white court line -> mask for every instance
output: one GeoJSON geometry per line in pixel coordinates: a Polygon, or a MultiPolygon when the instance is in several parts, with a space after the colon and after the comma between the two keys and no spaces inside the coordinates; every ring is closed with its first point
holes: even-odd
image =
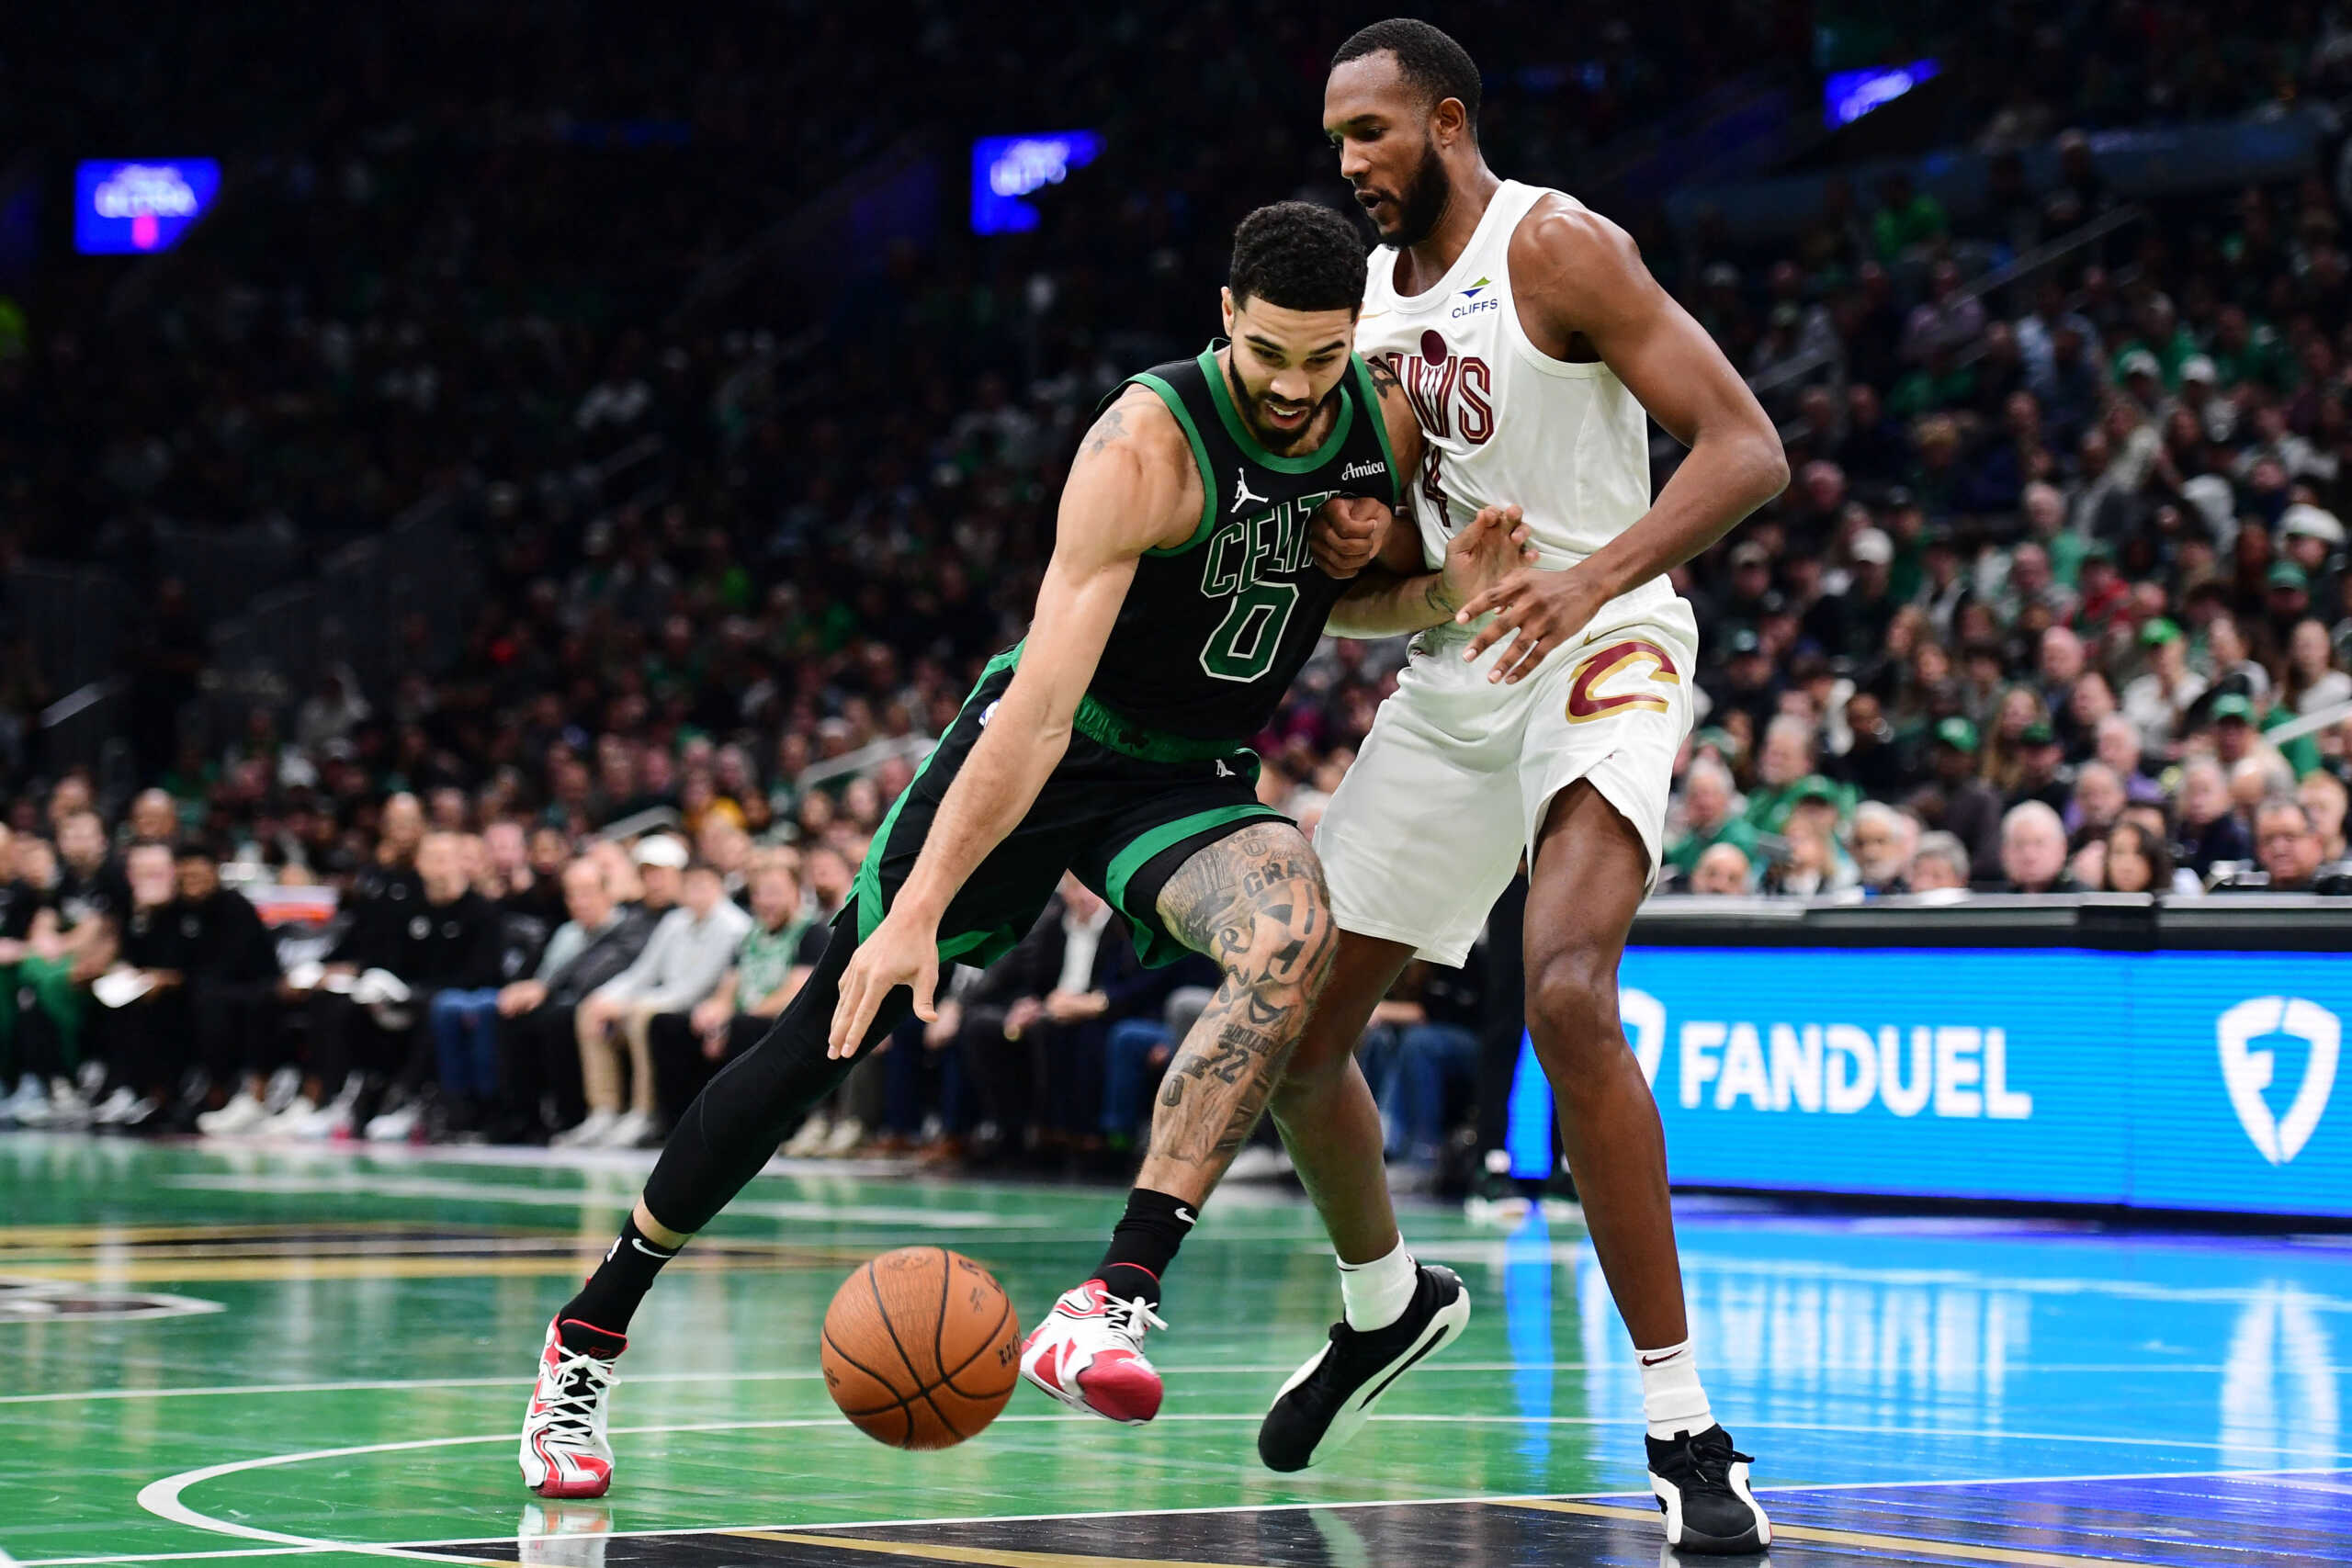
{"type": "MultiPolygon", "coordinates": [[[[515,1185],[490,1185],[436,1178],[387,1179],[376,1173],[355,1172],[342,1176],[223,1176],[192,1175],[164,1178],[161,1185],[182,1190],[304,1196],[356,1196],[439,1201],[474,1198],[487,1204],[578,1209],[584,1207],[625,1208],[635,1201],[635,1195],[515,1185]]],[[[1031,1230],[1053,1228],[1061,1223],[1047,1216],[1006,1214],[989,1211],[830,1203],[820,1201],[752,1200],[729,1203],[729,1213],[833,1224],[851,1224],[962,1231],[1001,1229],[1031,1230]]]]}
{"type": "MultiPolygon", "coordinates": [[[[1686,1275],[1849,1283],[1880,1288],[1931,1288],[2058,1297],[2110,1296],[2130,1300],[2190,1304],[2243,1304],[2268,1300],[2271,1287],[2188,1286],[2125,1279],[1982,1274],[1960,1268],[1882,1268],[1849,1262],[1711,1253],[1685,1247],[1680,1256],[1686,1275]]],[[[1514,1247],[1506,1237],[1487,1239],[1451,1238],[1413,1245],[1413,1256],[1425,1260],[1494,1266],[1547,1258],[1553,1263],[1595,1264],[1598,1258],[1587,1240],[1565,1240],[1532,1248],[1514,1247]]],[[[2300,1299],[2318,1312],[2352,1313],[2352,1297],[2312,1293],[2300,1299]]],[[[1306,1249],[1329,1255],[1328,1244],[1306,1249]]]]}
{"type": "MultiPolygon", "coordinates": [[[[1574,1500],[1636,1495],[1622,1490],[1573,1494],[1513,1494],[1270,1504],[1238,1504],[1172,1508],[882,1519],[814,1524],[801,1523],[641,1529],[609,1532],[604,1539],[711,1535],[751,1529],[785,1529],[821,1531],[1186,1515],[1470,1505],[1507,1506],[1526,1501],[1574,1500]]],[[[2154,1480],[2256,1480],[2339,1473],[2337,1465],[2268,1470],[2177,1471],[1814,1483],[1758,1489],[1770,1497],[1823,1492],[2060,1484],[2154,1480]]],[[[17,1568],[80,1568],[84,1565],[309,1555],[327,1551],[371,1550],[336,1542],[310,1545],[25,1560],[17,1568]]],[[[477,1535],[382,1544],[372,1551],[401,1554],[503,1537],[477,1535]]],[[[517,1536],[518,1542],[567,1539],[560,1536],[517,1536]]],[[[1003,1419],[1063,1420],[1063,1416],[1003,1417],[1003,1419]]]]}
{"type": "MultiPolygon", "coordinates": [[[[519,1375],[235,1385],[202,1385],[157,1389],[115,1389],[0,1395],[0,1405],[114,1400],[251,1396],[440,1389],[503,1389],[522,1386],[519,1375]]],[[[2010,1363],[2005,1368],[2007,1377],[2089,1374],[2112,1375],[2148,1372],[2174,1375],[2221,1375],[2231,1370],[2222,1364],[2168,1364],[2087,1362],[2010,1363]]],[[[818,1381],[821,1370],[641,1374],[628,1378],[628,1386],[766,1382],[818,1381]]],[[[1427,1371],[1480,1373],[1605,1371],[1619,1368],[1616,1362],[1596,1365],[1579,1361],[1430,1362],[1427,1371]]],[[[1782,1373],[1874,1374],[1883,1370],[1879,1362],[1831,1363],[1770,1367],[1715,1362],[1713,1371],[1724,1379],[1782,1373]]],[[[1158,1364],[1163,1373],[1188,1378],[1197,1377],[1286,1374],[1297,1369],[1294,1362],[1192,1367],[1158,1364]]],[[[2352,1378],[2352,1362],[2343,1367],[2324,1370],[2335,1377],[2352,1378]]]]}
{"type": "MultiPolygon", "coordinates": [[[[328,1459],[516,1441],[514,1432],[402,1440],[229,1461],[164,1476],[141,1489],[136,1501],[148,1512],[190,1529],[311,1550],[334,1549],[394,1556],[413,1555],[400,1546],[362,1546],[268,1530],[202,1514],[184,1504],[181,1494],[189,1487],[228,1475],[328,1459]]],[[[2191,1439],[2113,1438],[2091,1435],[1757,1420],[1742,1420],[1743,1429],[1834,1433],[1847,1435],[1927,1437],[2220,1450],[2226,1448],[2258,1449],[2275,1453],[2308,1454],[2308,1448],[2269,1444],[2204,1442],[2191,1439]]],[[[1374,1422],[1395,1425],[1629,1427],[1638,1422],[1620,1417],[1436,1415],[1376,1416],[1374,1422]]],[[[643,1426],[613,1429],[615,1436],[821,1428],[842,1433],[852,1430],[833,1416],[643,1426]]],[[[1160,1422],[1210,1423],[1260,1420],[1259,1413],[1162,1415],[1160,1422]]],[[[995,1424],[1087,1424],[1083,1414],[1001,1416],[995,1424]]],[[[618,1534],[721,1533],[726,1529],[768,1527],[728,1526],[708,1530],[613,1532],[618,1534]]],[[[865,1521],[861,1529],[885,1523],[949,1523],[962,1520],[865,1521]]],[[[2352,1453],[2321,1450],[2335,1460],[2352,1460],[2352,1453]]],[[[775,1528],[852,1528],[802,1525],[775,1528]]],[[[1231,1511],[1207,1510],[1147,1510],[1150,1512],[1231,1511]]]]}

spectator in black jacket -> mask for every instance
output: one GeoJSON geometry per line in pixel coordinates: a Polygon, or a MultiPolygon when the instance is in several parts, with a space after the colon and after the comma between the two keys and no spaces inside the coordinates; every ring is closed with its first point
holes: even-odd
{"type": "Polygon", "coordinates": [[[1913,778],[1893,725],[1886,718],[1881,699],[1871,692],[1856,692],[1846,704],[1846,718],[1852,739],[1844,754],[1824,759],[1821,770],[1830,777],[1852,786],[1864,798],[1884,800],[1895,797],[1913,778]]]}
{"type": "Polygon", "coordinates": [[[2177,863],[2203,880],[2216,863],[2241,863],[2253,860],[2255,848],[2251,835],[2234,810],[2227,779],[2219,764],[2210,758],[2199,757],[2185,765],[2180,787],[2177,863]]]}
{"type": "Polygon", "coordinates": [[[1020,944],[983,973],[959,985],[924,1036],[931,1049],[956,1048],[978,1096],[980,1118],[969,1151],[982,1164],[1001,1151],[1041,1155],[1073,1148],[1088,1155],[1105,1145],[1105,1128],[1114,1122],[1106,1105],[1106,1062],[1112,1019],[1158,1015],[1171,990],[1203,977],[1189,962],[1147,970],[1136,958],[1129,932],[1103,901],[1072,877],[1065,877],[1060,893],[1020,944]]]}
{"type": "Polygon", "coordinates": [[[217,862],[208,847],[192,840],[183,844],[174,858],[177,895],[174,914],[189,951],[185,964],[195,1052],[205,1078],[198,1098],[175,1109],[174,1122],[180,1131],[191,1123],[210,1135],[251,1131],[266,1118],[266,1075],[280,1064],[277,996],[279,969],[274,940],[252,903],[242,894],[221,886],[217,862]],[[240,1085],[220,1110],[193,1115],[214,1092],[225,1092],[231,1084],[240,1085]]]}
{"type": "Polygon", "coordinates": [[[1029,995],[1017,999],[1007,1012],[1007,1032],[1028,1044],[1040,1144],[1046,1150],[1069,1149],[1084,1160],[1105,1147],[1107,1043],[1114,1019],[1158,1015],[1170,992],[1185,982],[1200,983],[1204,974],[1188,963],[1147,969],[1136,953],[1132,934],[1103,900],[1072,876],[1065,877],[1059,899],[1029,937],[1029,995]]]}
{"type": "Polygon", "coordinates": [[[458,835],[432,832],[420,840],[415,858],[416,897],[384,897],[336,952],[337,964],[311,997],[311,1097],[321,1108],[294,1129],[305,1136],[330,1137],[371,1125],[389,1083],[399,1101],[387,1109],[402,1112],[431,1066],[431,1039],[424,1025],[432,994],[443,988],[481,987],[496,980],[502,931],[497,908],[470,886],[458,835]]]}
{"type": "Polygon", "coordinates": [[[1974,724],[1955,716],[1936,725],[1931,750],[1937,785],[1927,804],[1934,808],[1921,813],[1929,827],[1955,836],[1970,851],[1972,881],[1991,886],[2001,879],[2001,823],[2005,807],[2000,795],[1977,773],[1978,736],[1974,724]]]}
{"type": "Polygon", "coordinates": [[[379,963],[378,955],[390,947],[423,897],[422,881],[416,863],[424,829],[422,807],[413,795],[400,793],[387,797],[380,813],[380,835],[374,862],[359,872],[352,882],[348,903],[350,917],[343,937],[326,958],[330,974],[342,971],[355,977],[361,968],[379,963]]]}
{"type": "Polygon", "coordinates": [[[497,992],[495,1035],[505,1075],[495,1088],[497,1106],[487,1129],[494,1142],[543,1142],[550,1124],[542,1100],[553,1097],[556,1125],[570,1125],[584,1115],[576,1043],[575,1009],[590,993],[628,969],[649,942],[655,920],[644,911],[617,903],[602,859],[585,855],[562,870],[561,884],[570,919],[551,935],[533,976],[512,981],[497,992]]]}
{"type": "Polygon", "coordinates": [[[552,941],[546,922],[534,912],[515,908],[502,900],[498,903],[499,962],[487,985],[445,987],[435,994],[426,1007],[426,1018],[437,1068],[445,1132],[460,1135],[479,1131],[485,1106],[496,1099],[501,1078],[496,1025],[504,992],[535,973],[552,941]]]}
{"type": "Polygon", "coordinates": [[[137,841],[124,856],[123,874],[128,907],[119,910],[120,932],[117,959],[96,987],[91,1030],[95,1055],[107,1065],[108,1090],[91,1112],[95,1124],[133,1130],[149,1129],[174,1098],[174,1087],[187,1060],[189,1043],[185,979],[191,947],[172,915],[175,888],[171,850],[162,841],[137,841]]]}
{"type": "Polygon", "coordinates": [[[2050,725],[2038,721],[2028,726],[2019,735],[2018,779],[2007,798],[2011,807],[2030,800],[2040,802],[2063,814],[2073,800],[2075,772],[2064,765],[2063,750],[2050,725]]]}

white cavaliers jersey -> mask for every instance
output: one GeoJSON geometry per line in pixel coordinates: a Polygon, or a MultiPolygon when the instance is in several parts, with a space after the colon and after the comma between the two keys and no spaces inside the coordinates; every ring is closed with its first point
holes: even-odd
{"type": "MultiPolygon", "coordinates": [[[[1385,360],[1408,397],[1424,435],[1425,456],[1419,476],[1399,475],[1408,491],[1429,568],[1442,564],[1447,542],[1487,504],[1520,504],[1543,566],[1564,569],[1592,554],[1645,513],[1651,502],[1646,417],[1637,400],[1604,363],[1567,363],[1545,355],[1528,339],[1517,313],[1508,260],[1510,238],[1537,200],[1563,194],[1508,180],[1496,190],[1472,237],[1443,279],[1422,294],[1401,298],[1392,284],[1397,252],[1384,246],[1370,258],[1367,286],[1355,342],[1364,358],[1385,360]]],[[[1623,594],[1610,614],[1664,606],[1675,598],[1663,576],[1623,594]]]]}

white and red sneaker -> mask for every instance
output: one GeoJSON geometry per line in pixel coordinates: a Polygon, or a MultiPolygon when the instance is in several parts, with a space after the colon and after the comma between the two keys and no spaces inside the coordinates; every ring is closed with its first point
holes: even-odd
{"type": "Polygon", "coordinates": [[[1019,1370],[1025,1380],[1065,1404],[1127,1425],[1145,1425],[1158,1414],[1163,1396],[1162,1380],[1139,1348],[1148,1329],[1168,1327],[1144,1300],[1114,1298],[1102,1280],[1096,1278],[1064,1294],[1046,1319],[1023,1342],[1019,1370]]]}
{"type": "Polygon", "coordinates": [[[611,1484],[613,1456],[606,1432],[606,1401],[615,1374],[615,1359],[626,1345],[626,1337],[608,1335],[583,1323],[576,1325],[613,1346],[608,1354],[571,1349],[561,1343],[558,1321],[549,1325],[520,1441],[519,1462],[527,1488],[548,1498],[593,1498],[604,1495],[611,1484]]]}

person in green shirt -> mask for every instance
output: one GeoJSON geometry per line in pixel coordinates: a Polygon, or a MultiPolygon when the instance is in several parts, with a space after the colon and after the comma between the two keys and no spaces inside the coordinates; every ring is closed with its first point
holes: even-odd
{"type": "Polygon", "coordinates": [[[1887,412],[1895,419],[1907,422],[1928,412],[1968,404],[1975,395],[1977,378],[1973,365],[1958,364],[1951,345],[1939,344],[1930,348],[1924,362],[1902,377],[1884,400],[1887,412]]]}
{"type": "Polygon", "coordinates": [[[2091,538],[2066,526],[2066,504],[2063,492],[2046,481],[2035,480],[2023,487],[2022,507],[2030,536],[2046,551],[2052,581],[2072,593],[2075,586],[2082,562],[2094,547],[2091,538]]]}
{"type": "Polygon", "coordinates": [[[1881,261],[1891,264],[1901,259],[1906,252],[1939,239],[1948,232],[1949,223],[1944,209],[1933,197],[1917,189],[1907,170],[1897,169],[1888,174],[1881,185],[1881,206],[1872,220],[1872,240],[1881,261]]]}
{"type": "MultiPolygon", "coordinates": [[[[2273,744],[2301,781],[2321,769],[2324,758],[2316,734],[2307,733],[2273,744]]],[[[2257,723],[2257,729],[2267,738],[2270,732],[2295,721],[2298,716],[2285,703],[2275,703],[2267,705],[2257,723]]]]}
{"type": "Polygon", "coordinates": [[[1744,818],[1749,828],[1761,834],[1780,834],[1797,804],[1809,799],[1825,800],[1834,807],[1841,822],[1849,815],[1855,799],[1851,790],[1826,778],[1815,771],[1812,724],[1800,716],[1783,714],[1769,723],[1758,759],[1760,786],[1749,795],[1744,818]]]}
{"type": "Polygon", "coordinates": [[[1741,850],[1752,864],[1758,856],[1758,834],[1744,819],[1733,812],[1734,784],[1729,770],[1713,757],[1702,757],[1692,761],[1684,778],[1685,832],[1668,846],[1664,860],[1688,879],[1708,850],[1719,843],[1729,843],[1741,850]]]}
{"type": "Polygon", "coordinates": [[[2295,380],[2290,357],[2277,331],[2267,322],[2250,317],[2242,305],[2223,305],[2216,318],[2213,342],[2206,353],[2215,366],[2218,386],[2226,391],[2249,381],[2282,390],[2295,380]]]}
{"type": "Polygon", "coordinates": [[[2120,383],[2128,370],[2127,361],[2135,354],[2145,354],[2154,363],[2156,375],[2166,389],[2177,389],[2183,366],[2200,351],[2195,338],[2177,321],[2169,299],[2161,294],[2151,297],[2135,323],[2135,334],[2116,348],[2110,360],[2114,379],[2120,383]]]}
{"type": "Polygon", "coordinates": [[[656,1102],[665,1121],[687,1103],[719,1066],[763,1039],[811,970],[827,937],[825,924],[803,915],[801,890],[790,860],[779,852],[754,859],[746,880],[752,921],[716,990],[689,1012],[660,1014],[649,1022],[648,1041],[656,1079],[656,1102]]]}

